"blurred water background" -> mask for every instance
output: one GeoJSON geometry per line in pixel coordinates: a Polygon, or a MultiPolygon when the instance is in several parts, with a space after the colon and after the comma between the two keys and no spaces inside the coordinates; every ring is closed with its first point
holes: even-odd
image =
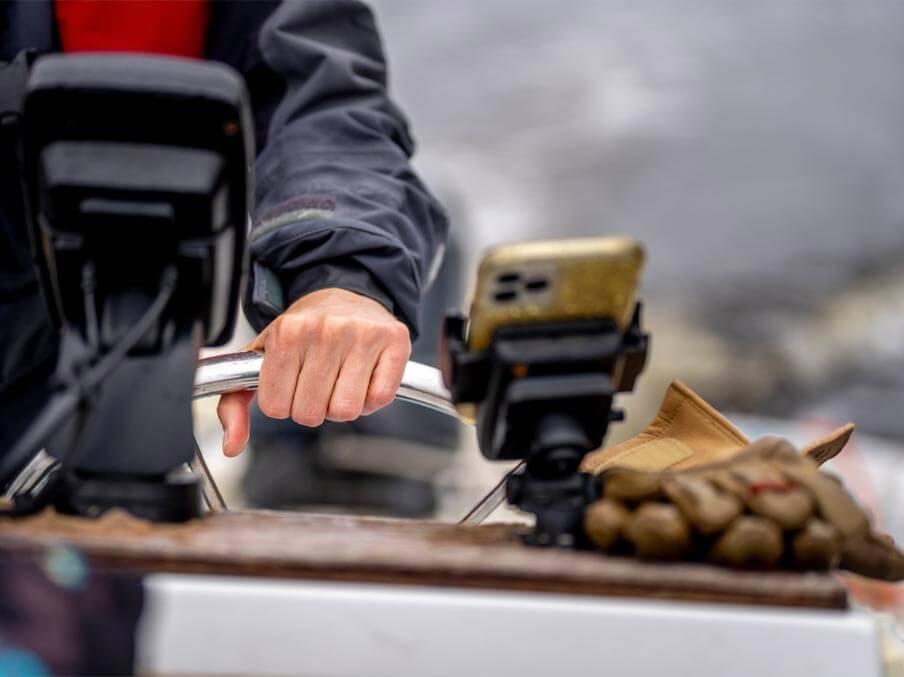
{"type": "Polygon", "coordinates": [[[625,233],[643,240],[649,252],[644,289],[655,333],[657,368],[692,381],[720,406],[780,415],[856,418],[862,431],[904,437],[904,179],[904,5],[886,2],[723,2],[490,0],[485,2],[379,0],[374,3],[388,48],[395,94],[412,119],[420,143],[419,166],[449,203],[470,274],[480,250],[493,242],[527,237],[625,233]]]}

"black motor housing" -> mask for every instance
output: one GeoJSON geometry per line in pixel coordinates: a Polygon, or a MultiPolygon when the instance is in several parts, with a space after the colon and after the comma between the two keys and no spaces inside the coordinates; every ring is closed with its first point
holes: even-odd
{"type": "Polygon", "coordinates": [[[168,57],[105,54],[49,55],[37,60],[30,74],[23,109],[23,157],[29,230],[46,303],[62,334],[55,379],[61,397],[78,396],[78,410],[47,444],[47,452],[61,461],[56,508],[91,516],[119,506],[145,518],[169,521],[187,520],[201,512],[197,481],[179,474],[195,454],[191,408],[193,377],[200,347],[224,344],[233,334],[245,257],[253,149],[249,98],[242,77],[225,65],[168,57]],[[87,386],[85,374],[124,347],[129,346],[126,355],[101,383],[87,386]]]}

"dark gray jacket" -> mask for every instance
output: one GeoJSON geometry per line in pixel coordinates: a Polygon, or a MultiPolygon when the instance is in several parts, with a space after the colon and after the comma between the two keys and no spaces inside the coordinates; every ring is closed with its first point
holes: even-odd
{"type": "Polygon", "coordinates": [[[446,233],[445,213],[408,165],[414,146],[405,118],[386,94],[386,64],[373,16],[363,3],[352,0],[303,0],[275,5],[260,3],[216,3],[209,43],[209,57],[231,64],[247,77],[257,120],[256,205],[250,243],[252,270],[244,305],[249,318],[258,329],[280,312],[287,302],[316,289],[334,286],[356,291],[379,300],[415,331],[419,298],[439,260],[446,233]]]}
{"type": "MultiPolygon", "coordinates": [[[[212,2],[207,37],[207,58],[229,64],[244,75],[252,98],[258,154],[255,167],[256,197],[250,241],[251,267],[243,305],[250,322],[259,330],[302,294],[328,287],[340,287],[369,296],[384,304],[415,333],[419,300],[441,256],[447,225],[444,211],[408,165],[414,146],[405,118],[387,95],[386,64],[375,21],[368,7],[357,0],[296,0],[284,2],[212,2]]],[[[46,331],[27,251],[27,237],[16,208],[0,199],[0,413],[11,399],[22,405],[22,390],[15,384],[26,374],[46,376],[48,364],[53,361],[54,342],[46,331]]],[[[16,0],[0,3],[1,57],[7,61],[24,48],[47,52],[59,50],[51,0],[16,0]]]]}

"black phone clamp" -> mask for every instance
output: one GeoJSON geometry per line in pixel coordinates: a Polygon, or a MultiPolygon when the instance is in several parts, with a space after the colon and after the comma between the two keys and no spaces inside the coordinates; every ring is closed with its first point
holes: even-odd
{"type": "Polygon", "coordinates": [[[443,375],[456,405],[473,404],[480,450],[490,460],[525,460],[523,471],[510,475],[505,489],[508,502],[536,516],[536,525],[525,541],[540,546],[585,547],[581,524],[585,507],[599,496],[598,478],[579,469],[584,455],[602,445],[610,422],[623,420],[623,412],[612,407],[615,393],[631,391],[646,362],[650,337],[641,329],[641,303],[636,304],[629,324],[623,329],[612,318],[511,325],[497,329],[487,349],[470,352],[466,346],[466,318],[459,314],[448,315],[444,327],[443,375]]]}

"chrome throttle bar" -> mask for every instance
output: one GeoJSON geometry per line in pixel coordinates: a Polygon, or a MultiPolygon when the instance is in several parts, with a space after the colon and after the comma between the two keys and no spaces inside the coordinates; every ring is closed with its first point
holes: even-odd
{"type": "MultiPolygon", "coordinates": [[[[200,360],[196,371],[192,399],[199,399],[244,390],[256,390],[264,357],[255,351],[219,355],[200,360]]],[[[443,384],[440,372],[435,368],[416,362],[409,362],[406,366],[396,399],[411,402],[458,419],[458,414],[451,400],[450,394],[443,384]]],[[[200,448],[196,446],[196,460],[190,464],[192,470],[202,476],[204,499],[210,509],[226,509],[225,503],[203,458],[200,448]]],[[[14,483],[5,495],[13,495],[39,480],[56,461],[41,451],[20,475],[20,480],[14,483]]],[[[504,479],[475,506],[462,521],[463,524],[478,524],[504,500],[504,479]]],[[[522,463],[510,473],[518,470],[522,463]]]]}
{"type": "MultiPolygon", "coordinates": [[[[195,376],[193,398],[198,399],[238,391],[257,389],[263,358],[262,354],[254,351],[219,355],[200,360],[195,376]]],[[[395,399],[411,402],[457,418],[457,413],[448,391],[444,386],[438,369],[416,362],[408,362],[395,399]]],[[[203,458],[200,448],[196,447],[197,462],[192,467],[203,474],[205,500],[212,509],[215,504],[225,510],[225,503],[203,458]]]]}
{"type": "MultiPolygon", "coordinates": [[[[196,371],[193,398],[197,399],[242,390],[253,390],[257,388],[263,358],[262,354],[253,351],[219,355],[201,360],[196,371]]],[[[441,375],[438,369],[416,362],[407,363],[396,399],[411,402],[441,412],[453,417],[458,417],[448,391],[443,384],[441,375]]]]}

